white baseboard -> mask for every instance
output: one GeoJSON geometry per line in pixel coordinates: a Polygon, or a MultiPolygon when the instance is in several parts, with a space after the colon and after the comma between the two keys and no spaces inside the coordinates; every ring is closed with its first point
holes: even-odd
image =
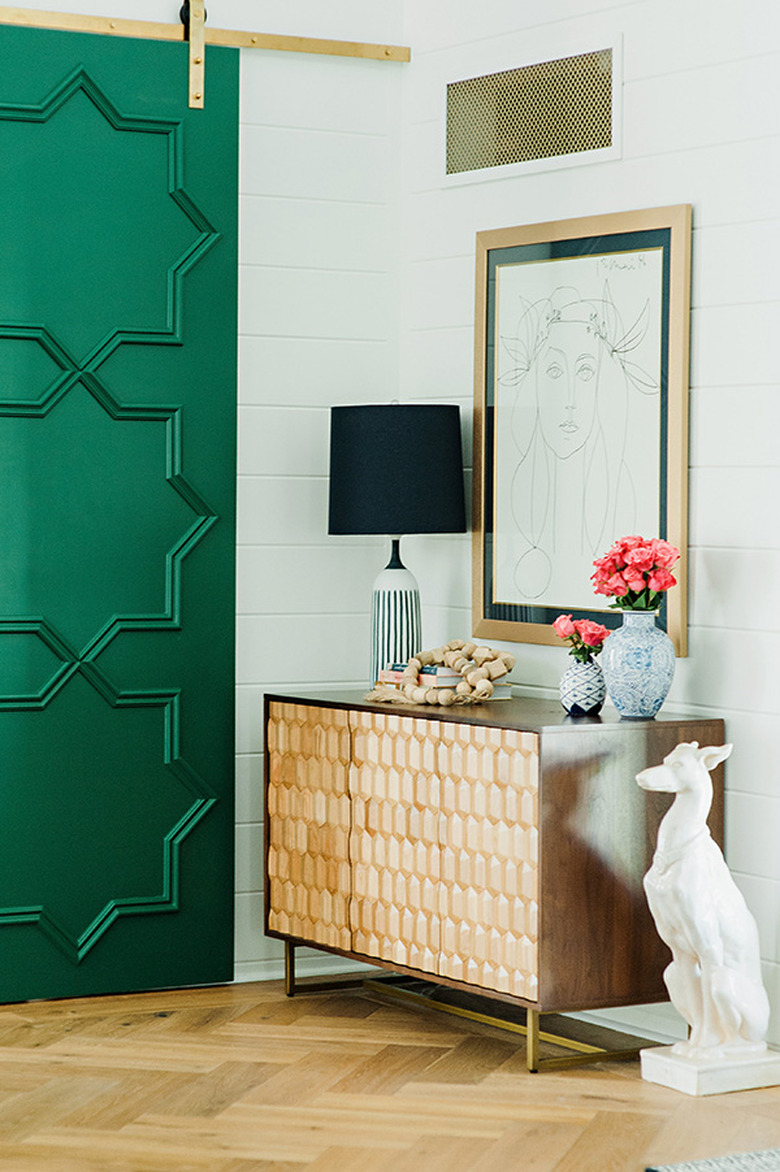
{"type": "Polygon", "coordinates": [[[635,1006],[628,1006],[602,1010],[573,1013],[566,1015],[576,1019],[630,1033],[649,1040],[667,1044],[687,1038],[687,1025],[671,1004],[667,1002],[655,1004],[635,1006]]]}
{"type": "MultiPolygon", "coordinates": [[[[364,972],[368,975],[377,973],[377,967],[325,953],[319,953],[313,950],[302,948],[296,950],[295,959],[295,974],[301,977],[330,976],[356,972],[364,972]]],[[[237,962],[234,968],[234,982],[239,983],[258,981],[271,981],[284,979],[284,962],[282,958],[270,958],[265,960],[237,962]]]]}

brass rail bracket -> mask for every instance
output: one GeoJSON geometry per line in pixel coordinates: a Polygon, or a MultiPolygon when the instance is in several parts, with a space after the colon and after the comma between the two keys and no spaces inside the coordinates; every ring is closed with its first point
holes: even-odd
{"type": "Polygon", "coordinates": [[[206,11],[203,0],[184,0],[179,15],[185,30],[185,35],[189,44],[189,107],[202,109],[204,105],[205,77],[205,33],[206,11]]]}

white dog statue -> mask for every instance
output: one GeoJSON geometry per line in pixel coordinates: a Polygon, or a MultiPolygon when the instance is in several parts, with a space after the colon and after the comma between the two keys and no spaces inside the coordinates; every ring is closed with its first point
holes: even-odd
{"type": "Polygon", "coordinates": [[[660,765],[643,770],[635,779],[644,790],[675,793],[675,800],[661,822],[652,865],[644,878],[645,893],[659,934],[672,951],[672,961],[663,974],[672,1003],[690,1026],[689,1041],[676,1043],[671,1052],[682,1057],[705,1062],[756,1056],[765,1052],[769,1020],[769,1003],[761,978],[757,927],[706,824],[713,796],[709,772],[729,756],[732,746],[698,748],[698,742],[678,744],[660,765]]]}

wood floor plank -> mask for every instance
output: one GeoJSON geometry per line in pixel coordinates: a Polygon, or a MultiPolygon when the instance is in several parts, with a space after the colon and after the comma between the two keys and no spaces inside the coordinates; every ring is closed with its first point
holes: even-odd
{"type": "Polygon", "coordinates": [[[203,1125],[179,1131],[164,1124],[160,1126],[149,1125],[109,1132],[53,1128],[36,1135],[31,1144],[39,1154],[38,1172],[49,1168],[41,1160],[52,1154],[63,1154],[75,1159],[104,1161],[104,1168],[112,1168],[114,1164],[134,1169],[161,1169],[179,1172],[184,1168],[200,1172],[206,1169],[222,1172],[222,1163],[229,1161],[273,1161],[299,1165],[311,1162],[312,1144],[298,1141],[294,1136],[231,1135],[218,1128],[209,1128],[203,1125]]]}
{"type": "Polygon", "coordinates": [[[36,1130],[42,1117],[56,1121],[60,1120],[78,1107],[94,1099],[106,1089],[106,1080],[102,1078],[92,1078],[83,1074],[55,1076],[42,1085],[5,1101],[0,1119],[0,1139],[10,1141],[23,1139],[36,1130]]]}
{"type": "Polygon", "coordinates": [[[67,1019],[57,1021],[36,1023],[27,1021],[19,1023],[0,1040],[3,1048],[34,1049],[45,1047],[74,1033],[79,1032],[84,1027],[67,1019]]]}
{"type": "Polygon", "coordinates": [[[346,991],[330,994],[297,994],[292,998],[285,996],[269,1001],[265,1001],[242,1013],[234,1019],[241,1023],[273,1020],[280,1022],[285,1019],[291,1021],[304,1016],[312,1015],[325,1018],[336,1017],[352,1017],[360,1019],[370,1016],[375,1010],[375,1006],[358,992],[346,991]]]}
{"type": "Polygon", "coordinates": [[[107,1084],[106,1089],[59,1119],[60,1126],[72,1128],[88,1127],[107,1130],[118,1129],[135,1120],[140,1114],[153,1109],[174,1092],[191,1086],[191,1076],[185,1074],[138,1070],[114,1072],[114,1078],[107,1084]]]}
{"type": "Polygon", "coordinates": [[[658,1127],[659,1117],[603,1110],[598,1113],[558,1162],[556,1166],[556,1172],[623,1172],[627,1169],[641,1169],[644,1165],[644,1154],[658,1127]]]}
{"type": "Polygon", "coordinates": [[[234,1022],[220,1029],[219,1035],[228,1039],[249,1037],[253,1034],[268,1040],[275,1039],[295,1040],[316,1044],[332,1041],[364,1041],[368,1044],[450,1047],[460,1041],[463,1035],[452,1028],[445,1029],[438,1025],[430,1029],[417,1028],[416,1015],[410,1015],[404,1026],[392,1026],[374,1022],[373,1016],[366,1020],[368,1024],[338,1021],[325,1022],[321,1019],[302,1018],[288,1026],[277,1026],[274,1022],[267,1026],[259,1025],[243,1026],[234,1022]]]}
{"type": "Polygon", "coordinates": [[[347,1074],[332,1087],[332,1093],[336,1095],[343,1093],[360,1093],[366,1095],[392,1095],[412,1079],[421,1077],[441,1056],[441,1048],[420,1046],[389,1045],[383,1047],[347,1074]]]}
{"type": "Polygon", "coordinates": [[[166,1009],[157,1012],[129,1015],[120,1015],[111,1019],[104,1019],[104,1023],[99,1030],[90,1028],[86,1032],[89,1037],[118,1035],[130,1032],[135,1037],[163,1039],[170,1035],[182,1035],[200,1033],[207,1034],[222,1025],[227,1024],[236,1016],[236,1009],[232,1007],[216,1007],[206,1006],[177,1011],[166,1009]],[[112,1023],[116,1028],[111,1029],[112,1023]]]}
{"type": "MultiPolygon", "coordinates": [[[[194,1074],[211,1071],[224,1062],[234,1060],[280,1063],[293,1062],[312,1049],[311,1040],[295,1036],[267,1038],[263,1035],[233,1036],[223,1037],[221,1033],[206,1036],[194,1042],[189,1036],[178,1038],[174,1046],[169,1040],[152,1042],[130,1037],[100,1041],[85,1039],[59,1040],[45,1049],[23,1050],[17,1047],[7,1051],[0,1046],[0,1064],[22,1060],[28,1065],[38,1063],[77,1063],[84,1068],[155,1069],[162,1071],[188,1071],[194,1074]]],[[[341,1044],[338,1035],[332,1035],[332,1041],[337,1046],[341,1044]]]]}
{"type": "Polygon", "coordinates": [[[406,1099],[410,1108],[423,1106],[427,1112],[447,1118],[474,1114],[503,1121],[508,1125],[527,1120],[554,1121],[563,1117],[575,1120],[584,1127],[592,1120],[598,1108],[585,1100],[568,1104],[560,1102],[554,1092],[546,1088],[537,1092],[534,1084],[521,1084],[508,1093],[498,1094],[486,1089],[476,1096],[472,1086],[455,1086],[447,1084],[410,1083],[400,1091],[396,1097],[406,1099]]]}
{"type": "Polygon", "coordinates": [[[379,1128],[371,1120],[366,1120],[362,1129],[353,1127],[350,1121],[329,1116],[323,1123],[321,1118],[311,1119],[308,1109],[305,1113],[293,1112],[275,1119],[253,1112],[242,1118],[232,1120],[229,1126],[225,1120],[209,1130],[202,1124],[184,1129],[176,1136],[171,1117],[149,1117],[122,1132],[121,1139],[140,1151],[165,1150],[178,1159],[206,1153],[217,1154],[229,1150],[234,1156],[246,1159],[268,1159],[309,1164],[330,1147],[358,1143],[368,1150],[404,1152],[418,1133],[400,1135],[396,1130],[379,1128]]]}
{"type": "Polygon", "coordinates": [[[310,1052],[296,1062],[278,1067],[275,1074],[261,1085],[245,1093],[240,1100],[244,1104],[262,1104],[272,1106],[302,1107],[318,1095],[326,1091],[366,1060],[365,1047],[356,1052],[347,1048],[335,1049],[331,1047],[327,1053],[310,1052]]]}
{"type": "MultiPolygon", "coordinates": [[[[152,1153],[148,1159],[136,1153],[120,1153],[112,1155],[90,1148],[72,1150],[68,1155],[46,1146],[31,1145],[14,1147],[0,1146],[0,1160],[3,1172],[171,1172],[174,1166],[167,1155],[152,1153]]],[[[177,1172],[228,1172],[232,1168],[233,1172],[245,1172],[258,1164],[225,1162],[216,1163],[209,1157],[193,1163],[188,1161],[174,1165],[177,1172]]],[[[301,1172],[301,1164],[283,1166],[287,1172],[301,1172]]]]}
{"type": "Polygon", "coordinates": [[[450,1082],[459,1085],[472,1085],[482,1082],[487,1076],[492,1075],[515,1056],[518,1043],[492,1037],[474,1036],[463,1039],[444,1054],[421,1075],[417,1076],[419,1081],[450,1082]]]}
{"type": "Polygon", "coordinates": [[[303,1017],[309,1016],[311,1012],[310,998],[284,996],[272,1001],[264,1001],[257,1005],[244,1010],[238,1015],[233,1018],[233,1024],[242,1028],[248,1026],[257,1025],[262,1027],[270,1025],[286,1026],[296,1022],[303,1017]]]}
{"type": "MultiPolygon", "coordinates": [[[[403,1157],[402,1167],[409,1169],[418,1169],[425,1172],[471,1172],[476,1162],[485,1151],[485,1140],[481,1138],[465,1138],[439,1134],[425,1135],[410,1147],[403,1157]]],[[[497,1172],[501,1165],[492,1163],[493,1172],[497,1172]]],[[[505,1166],[500,1172],[508,1172],[505,1166]]],[[[492,1143],[491,1150],[496,1146],[492,1143]]]]}
{"type": "MultiPolygon", "coordinates": [[[[651,1112],[658,1110],[660,1092],[662,1102],[671,1107],[680,1102],[680,1094],[642,1081],[639,1076],[639,1063],[613,1063],[609,1069],[599,1065],[570,1070],[546,1072],[535,1076],[530,1084],[522,1082],[528,1093],[537,1103],[545,1099],[563,1109],[569,1104],[586,1102],[596,1109],[602,1104],[613,1111],[641,1112],[646,1109],[651,1112]],[[632,1078],[624,1078],[625,1068],[630,1066],[632,1078]]],[[[506,1075],[503,1068],[485,1081],[496,1094],[512,1094],[517,1087],[517,1076],[506,1075]]]]}
{"type": "Polygon", "coordinates": [[[648,1162],[677,1162],[771,1148],[780,1148],[780,1103],[775,1095],[773,1115],[765,1114],[750,1100],[754,1092],[741,1092],[733,1094],[709,1097],[675,1105],[648,1145],[648,1162]]]}
{"type": "MultiPolygon", "coordinates": [[[[434,1097],[377,1096],[369,1094],[334,1094],[326,1093],[312,1103],[307,1110],[307,1121],[315,1119],[325,1127],[331,1122],[355,1128],[355,1134],[363,1133],[367,1127],[388,1133],[415,1132],[419,1135],[439,1133],[465,1137],[471,1136],[498,1137],[508,1123],[517,1115],[521,1117],[524,1109],[520,1104],[497,1109],[487,1101],[472,1104],[469,1111],[461,1103],[454,1111],[451,1103],[443,1104],[434,1097]]],[[[230,1114],[241,1109],[244,1104],[236,1104],[226,1114],[230,1114]]]]}
{"type": "MultiPolygon", "coordinates": [[[[106,1164],[102,1157],[93,1160],[82,1156],[68,1156],[30,1145],[18,1146],[0,1145],[0,1159],[3,1172],[131,1172],[127,1165],[106,1164]]],[[[159,1164],[156,1169],[135,1166],[133,1172],[160,1172],[159,1164]]],[[[185,1172],[202,1172],[202,1168],[196,1170],[190,1169],[185,1172]]]]}
{"type": "MultiPolygon", "coordinates": [[[[508,1128],[500,1139],[483,1152],[467,1172],[525,1172],[548,1172],[559,1167],[560,1162],[582,1134],[582,1123],[572,1120],[565,1121],[553,1120],[527,1122],[508,1128]]],[[[631,1172],[639,1172],[638,1167],[632,1165],[631,1172]]]]}
{"type": "Polygon", "coordinates": [[[28,1067],[23,1063],[15,1063],[5,1067],[0,1067],[0,1102],[8,1097],[17,1095],[21,1092],[26,1092],[42,1085],[50,1079],[52,1073],[39,1063],[28,1067]]]}
{"type": "MultiPolygon", "coordinates": [[[[280,1069],[278,1064],[235,1061],[223,1063],[211,1072],[179,1081],[179,1085],[170,1088],[156,1097],[153,1110],[169,1115],[179,1115],[209,1118],[217,1115],[243,1095],[265,1085],[280,1069]]],[[[151,1099],[146,1105],[140,1106],[133,1116],[134,1119],[151,1109],[151,1099]]],[[[132,1122],[129,1118],[124,1123],[132,1122]]]]}
{"type": "Polygon", "coordinates": [[[225,1154],[205,1152],[188,1156],[181,1151],[149,1150],[130,1145],[108,1149],[99,1138],[95,1143],[86,1135],[82,1143],[67,1141],[67,1151],[59,1151],[58,1140],[51,1144],[0,1145],[0,1164],[4,1172],[302,1172],[302,1163],[259,1159],[244,1159],[225,1154]]]}
{"type": "Polygon", "coordinates": [[[403,1165],[400,1157],[397,1151],[388,1152],[383,1150],[368,1152],[365,1148],[337,1146],[326,1150],[307,1166],[307,1172],[399,1172],[403,1165]]]}

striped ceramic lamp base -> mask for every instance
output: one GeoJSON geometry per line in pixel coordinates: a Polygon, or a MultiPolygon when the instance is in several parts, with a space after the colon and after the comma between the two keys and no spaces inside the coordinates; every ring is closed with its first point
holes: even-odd
{"type": "Polygon", "coordinates": [[[405,662],[416,652],[422,650],[420,600],[418,584],[413,574],[403,566],[399,554],[400,539],[393,538],[392,555],[387,567],[380,572],[373,585],[371,624],[371,659],[369,684],[372,688],[378,680],[378,672],[389,664],[405,662]]]}

